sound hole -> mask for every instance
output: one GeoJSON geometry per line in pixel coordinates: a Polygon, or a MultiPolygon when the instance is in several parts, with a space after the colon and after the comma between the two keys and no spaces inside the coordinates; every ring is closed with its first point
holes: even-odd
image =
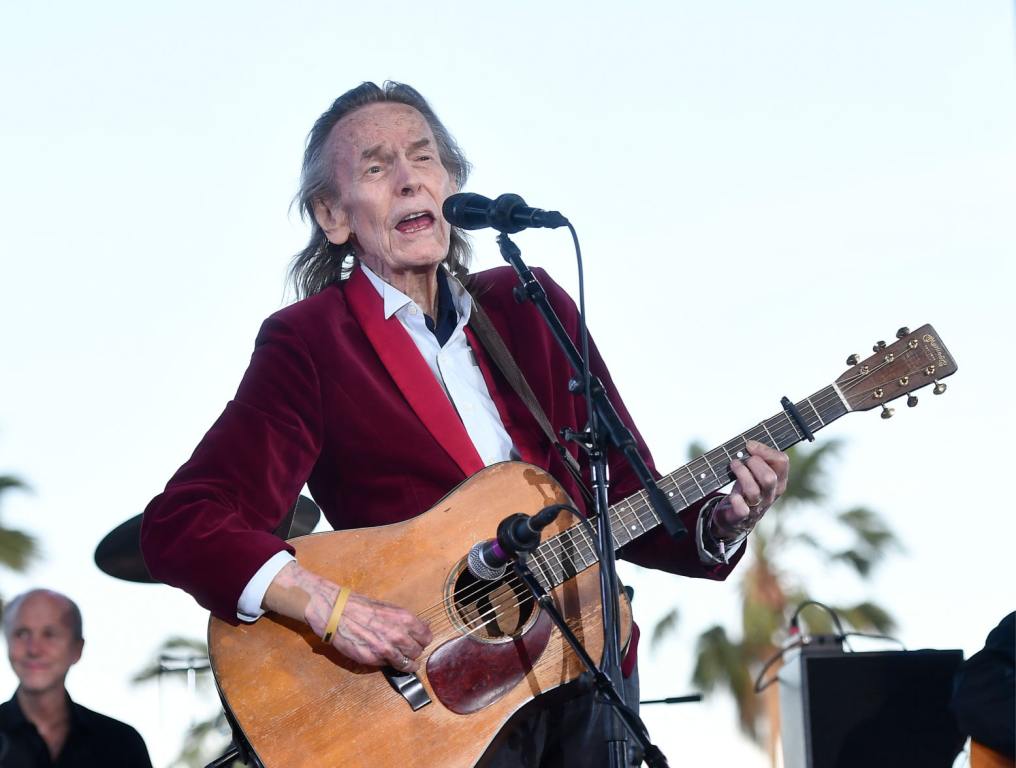
{"type": "Polygon", "coordinates": [[[501,580],[491,581],[477,579],[464,566],[464,561],[451,585],[450,603],[453,621],[463,633],[483,642],[498,642],[518,635],[529,625],[534,613],[535,601],[525,585],[510,571],[501,580]]]}

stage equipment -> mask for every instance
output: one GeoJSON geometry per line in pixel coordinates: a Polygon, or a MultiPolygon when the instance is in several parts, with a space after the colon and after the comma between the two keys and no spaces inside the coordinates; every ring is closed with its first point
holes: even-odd
{"type": "Polygon", "coordinates": [[[778,674],[781,718],[781,737],[785,768],[950,768],[964,742],[949,708],[953,677],[962,659],[962,650],[938,650],[846,652],[837,636],[818,635],[784,655],[784,665],[778,674]]]}

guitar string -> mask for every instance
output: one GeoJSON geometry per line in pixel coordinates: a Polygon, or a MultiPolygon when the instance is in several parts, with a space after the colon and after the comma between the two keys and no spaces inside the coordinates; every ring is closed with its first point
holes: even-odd
{"type": "MultiPolygon", "coordinates": [[[[556,580],[559,572],[561,576],[567,575],[569,564],[574,566],[574,559],[561,557],[563,547],[542,546],[532,558],[536,561],[537,569],[543,572],[543,581],[548,582],[547,586],[554,587],[564,582],[556,580]],[[548,564],[554,571],[554,579],[547,579],[548,564]]],[[[455,604],[470,601],[485,590],[496,584],[495,589],[501,589],[507,591],[512,591],[521,584],[520,580],[517,577],[498,582],[488,582],[476,585],[472,592],[465,590],[453,594],[453,600],[446,600],[420,615],[425,619],[427,614],[436,613],[446,614],[448,608],[455,604]]],[[[618,523],[624,528],[642,528],[643,532],[650,530],[658,524],[654,514],[650,513],[650,524],[647,528],[644,518],[628,498],[612,506],[610,510],[616,513],[612,516],[613,522],[618,523]],[[638,525],[632,525],[632,521],[636,521],[638,525]]],[[[478,617],[473,623],[481,626],[476,628],[469,628],[469,632],[481,628],[498,617],[498,610],[509,604],[523,608],[531,598],[526,597],[522,600],[512,600],[502,599],[491,603],[492,608],[486,611],[478,610],[478,617]]],[[[575,531],[579,531],[582,538],[580,544],[585,546],[585,553],[580,546],[577,551],[582,558],[582,571],[597,560],[596,554],[589,543],[588,535],[582,526],[566,529],[565,533],[570,535],[575,531]],[[591,557],[591,563],[585,562],[587,552],[591,557]]],[[[839,398],[835,396],[828,396],[818,403],[824,407],[839,398]]],[[[761,427],[765,428],[765,421],[749,430],[744,434],[749,437],[754,437],[751,433],[761,427]]],[[[689,463],[686,467],[704,459],[711,467],[711,462],[703,456],[689,463]]],[[[615,545],[619,544],[617,535],[614,536],[615,545]]],[[[612,530],[617,526],[612,525],[612,530]]],[[[565,538],[563,533],[560,538],[565,538]]],[[[465,625],[469,627],[469,621],[465,625]]],[[[782,415],[778,414],[777,419],[782,415]]]]}
{"type": "MultiPolygon", "coordinates": [[[[670,479],[682,470],[691,476],[691,467],[698,462],[703,462],[708,466],[712,474],[718,479],[720,477],[716,471],[712,461],[708,457],[709,453],[714,453],[721,449],[715,449],[691,461],[684,467],[677,470],[667,478],[670,479]]],[[[824,410],[831,403],[839,401],[839,396],[833,392],[825,395],[820,395],[816,392],[816,400],[812,401],[809,397],[808,400],[815,408],[815,403],[824,410]]],[[[761,438],[763,442],[771,442],[764,439],[764,436],[760,434],[754,435],[753,431],[757,432],[760,426],[767,434],[767,436],[772,437],[769,430],[769,423],[773,420],[772,418],[765,421],[745,432],[741,439],[745,436],[756,439],[761,438]]],[[[643,533],[655,526],[655,522],[648,529],[639,515],[636,513],[626,520],[617,515],[614,516],[614,520],[622,523],[623,527],[628,528],[630,522],[633,518],[643,530],[643,533]]],[[[857,384],[870,377],[871,370],[867,373],[860,372],[853,377],[853,381],[844,380],[842,383],[845,389],[851,389],[857,384]]],[[[550,563],[557,570],[565,570],[561,567],[565,564],[558,555],[558,551],[552,548],[548,548],[544,554],[554,556],[554,562],[550,563]]],[[[695,489],[685,482],[675,481],[676,490],[680,493],[683,498],[687,498],[683,488],[695,489]]],[[[460,601],[469,600],[474,596],[465,591],[456,593],[455,597],[460,601]]],[[[540,562],[539,556],[536,558],[538,568],[546,574],[546,570],[547,562],[540,562]]],[[[622,506],[627,503],[631,504],[630,499],[625,499],[610,508],[613,510],[622,506]]],[[[888,365],[890,361],[885,361],[876,366],[875,370],[888,365]]],[[[506,582],[506,585],[512,587],[517,586],[519,582],[517,581],[506,582]]],[[[481,584],[477,586],[476,592],[482,592],[485,586],[481,584]]],[[[585,563],[585,555],[581,553],[583,561],[583,566],[587,568],[590,563],[585,563]]],[[[782,417],[789,422],[785,414],[777,414],[776,418],[778,419],[782,417]]],[[[586,537],[585,528],[578,528],[577,530],[582,531],[581,535],[586,537]]],[[[433,606],[439,610],[444,610],[446,605],[433,606]]],[[[724,444],[724,448],[732,442],[738,442],[737,438],[724,444]]],[[[728,482],[732,481],[732,478],[724,475],[724,479],[728,482]]],[[[593,562],[596,562],[595,552],[589,552],[593,557],[593,562]]],[[[718,484],[718,487],[722,487],[726,482],[718,484]]],[[[699,485],[693,478],[694,485],[699,485]]],[[[783,442],[778,439],[772,442],[783,442]]],[[[794,427],[795,436],[797,432],[796,427],[794,427]]],[[[588,547],[588,541],[583,542],[588,547]]],[[[816,415],[819,411],[816,407],[816,415]]],[[[634,497],[640,494],[633,494],[634,497]]],[[[634,529],[637,526],[630,526],[634,529]]],[[[779,429],[776,425],[773,427],[779,429]]],[[[821,415],[819,417],[821,421],[821,415]]]]}
{"type": "MultiPolygon", "coordinates": [[[[658,520],[654,519],[656,515],[650,514],[648,526],[639,511],[632,502],[632,498],[637,498],[644,495],[640,492],[616,504],[611,507],[613,521],[625,529],[640,528],[645,532],[650,530],[658,524],[658,520]],[[639,525],[632,525],[633,521],[639,525]]],[[[536,559],[538,569],[543,571],[544,581],[549,581],[546,577],[548,564],[556,571],[567,572],[566,562],[561,556],[561,547],[546,547],[541,545],[539,552],[543,557],[542,561],[538,554],[536,559]]],[[[583,570],[597,560],[595,549],[591,546],[588,534],[583,527],[576,526],[565,530],[574,538],[574,532],[578,531],[581,538],[579,545],[579,553],[582,558],[583,570]],[[591,562],[585,562],[587,553],[591,558],[591,562]]],[[[478,584],[476,590],[472,595],[467,589],[454,594],[458,601],[468,600],[484,589],[487,584],[478,584]]],[[[518,586],[521,582],[516,579],[503,582],[508,587],[518,586]]],[[[432,607],[441,613],[447,608],[447,602],[432,607]]],[[[758,425],[744,434],[752,438],[751,432],[758,430],[758,425]]],[[[723,483],[716,487],[720,487],[732,481],[732,478],[725,478],[723,483]]],[[[670,476],[661,479],[673,481],[673,475],[680,471],[680,469],[670,476]]],[[[702,457],[689,463],[689,465],[701,460],[702,457]]],[[[642,506],[645,507],[644,498],[638,500],[643,502],[642,506]]],[[[758,437],[765,437],[759,432],[758,437]]],[[[566,561],[571,562],[571,557],[566,561]]],[[[682,496],[686,495],[682,491],[682,496]]]]}
{"type": "MultiPolygon", "coordinates": [[[[538,570],[544,572],[542,581],[548,582],[547,586],[552,587],[564,582],[558,580],[558,572],[562,576],[568,575],[568,564],[574,565],[574,558],[562,558],[562,547],[542,546],[534,556],[538,570]],[[546,578],[548,564],[554,569],[554,578],[550,579],[546,578]]],[[[633,529],[642,528],[643,532],[649,530],[657,525],[658,521],[654,520],[656,515],[650,514],[650,524],[647,528],[644,517],[631,501],[631,497],[611,507],[613,522],[618,523],[625,529],[633,529]],[[632,521],[638,522],[637,526],[632,524],[632,521]]],[[[470,594],[468,590],[461,591],[453,595],[454,601],[445,601],[440,605],[433,607],[438,611],[445,613],[450,604],[461,603],[472,599],[478,593],[494,584],[499,584],[511,591],[521,583],[516,577],[500,582],[489,582],[480,585],[470,594]]],[[[485,611],[477,610],[478,617],[473,623],[484,626],[498,617],[498,611],[510,602],[512,606],[524,608],[528,598],[521,601],[502,599],[491,603],[492,608],[485,611]]],[[[566,530],[569,535],[578,530],[584,539],[579,543],[585,547],[585,553],[581,546],[577,548],[582,560],[582,571],[592,563],[586,563],[586,554],[591,555],[591,562],[595,563],[597,559],[595,552],[589,544],[588,536],[583,527],[573,527],[566,530]]],[[[839,399],[834,394],[819,400],[819,405],[825,406],[839,399]]],[[[766,424],[770,419],[744,433],[749,437],[754,437],[751,433],[761,427],[769,434],[766,424]]],[[[711,466],[711,462],[704,456],[689,463],[684,469],[702,460],[711,466]]],[[[773,425],[782,438],[786,435],[779,431],[777,427],[773,425]]],[[[615,544],[619,544],[618,538],[615,534],[614,538],[615,544]]],[[[795,430],[795,438],[800,439],[795,430]]],[[[774,442],[780,443],[783,441],[778,439],[774,442]]],[[[612,530],[618,526],[612,525],[612,530]]],[[[636,498],[639,494],[633,494],[636,498]]],[[[467,628],[470,622],[466,622],[467,628]]],[[[758,436],[762,437],[760,431],[758,436]]],[[[781,417],[778,413],[777,418],[781,417]]]]}
{"type": "MultiPolygon", "coordinates": [[[[572,526],[545,544],[564,538],[573,539],[576,530],[583,540],[579,542],[578,552],[582,559],[582,569],[575,569],[575,559],[568,557],[562,557],[564,547],[542,546],[532,557],[542,574],[541,582],[547,582],[546,586],[552,588],[560,585],[582,570],[597,562],[596,552],[590,545],[587,532],[582,526],[572,526]],[[553,578],[547,579],[548,566],[553,569],[553,578]],[[593,558],[590,563],[586,563],[586,552],[593,558]],[[574,575],[567,575],[570,569],[574,575]],[[587,548],[584,553],[581,546],[587,548]],[[559,577],[566,577],[559,581],[559,577]]],[[[453,600],[446,599],[421,613],[422,618],[432,614],[436,619],[438,614],[447,615],[448,609],[457,603],[461,604],[475,598],[493,585],[497,585],[490,591],[515,595],[514,589],[522,584],[520,579],[514,577],[503,581],[482,583],[475,585],[471,592],[467,589],[453,594],[453,600]]],[[[619,523],[626,530],[630,524],[632,529],[641,528],[644,533],[660,524],[650,509],[648,528],[639,510],[632,504],[631,499],[643,495],[639,492],[609,507],[608,513],[612,513],[612,536],[615,546],[619,545],[618,538],[614,533],[615,523],[619,523]],[[631,525],[633,521],[638,522],[637,526],[631,525]]],[[[708,453],[715,453],[718,449],[714,449],[688,463],[663,479],[669,480],[675,484],[682,497],[685,495],[681,489],[685,487],[703,494],[694,500],[697,501],[712,491],[703,492],[700,485],[691,474],[690,467],[697,462],[703,462],[709,466],[715,477],[719,478],[708,457],[708,453]],[[683,470],[692,478],[693,484],[683,484],[674,477],[683,470]]],[[[491,608],[485,611],[477,609],[477,619],[471,622],[479,626],[470,627],[470,622],[465,622],[468,634],[479,631],[493,620],[501,617],[499,610],[508,605],[521,610],[532,600],[531,594],[522,599],[501,599],[491,602],[491,608]]],[[[748,430],[741,437],[723,444],[724,452],[727,444],[743,441],[745,437],[768,443],[759,432],[757,437],[751,433],[761,427],[770,438],[769,423],[776,419],[784,418],[793,428],[798,441],[800,437],[795,426],[791,424],[788,416],[784,413],[760,423],[748,430]]],[[[841,399],[834,391],[824,394],[832,387],[828,387],[812,396],[816,399],[806,398],[823,425],[826,421],[819,412],[818,407],[825,408],[841,399]]],[[[851,390],[857,385],[870,378],[871,374],[891,364],[892,360],[884,360],[865,373],[858,373],[839,382],[843,390],[851,390]]],[[[908,349],[899,359],[903,360],[912,351],[908,349]]],[[[908,375],[913,375],[919,371],[914,370],[908,375]]],[[[568,540],[568,545],[576,542],[568,540]]],[[[774,423],[773,428],[779,428],[774,423]]],[[[783,442],[777,439],[773,442],[783,442]]],[[[726,482],[717,486],[722,487],[726,482]]],[[[819,428],[820,424],[812,428],[819,428]]],[[[447,625],[452,626],[450,620],[447,625]]]]}

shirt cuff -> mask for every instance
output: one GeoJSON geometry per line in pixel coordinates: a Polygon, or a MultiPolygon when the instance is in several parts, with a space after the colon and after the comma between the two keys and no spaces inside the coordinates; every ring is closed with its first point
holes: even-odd
{"type": "Polygon", "coordinates": [[[744,533],[730,541],[716,540],[708,532],[708,525],[711,519],[714,508],[724,497],[718,496],[705,503],[700,511],[696,526],[696,542],[700,561],[706,565],[727,565],[743,545],[748,534],[744,533]]]}
{"type": "Polygon", "coordinates": [[[273,580],[282,569],[291,562],[295,561],[295,557],[287,551],[280,551],[263,564],[250,580],[242,592],[237,605],[237,618],[245,622],[253,622],[266,612],[261,606],[266,592],[273,580]]]}

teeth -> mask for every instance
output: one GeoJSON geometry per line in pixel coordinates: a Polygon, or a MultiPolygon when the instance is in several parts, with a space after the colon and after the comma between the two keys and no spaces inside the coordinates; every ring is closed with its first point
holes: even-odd
{"type": "Polygon", "coordinates": [[[402,221],[408,221],[412,220],[428,215],[426,212],[418,212],[409,215],[403,218],[402,221]]]}

